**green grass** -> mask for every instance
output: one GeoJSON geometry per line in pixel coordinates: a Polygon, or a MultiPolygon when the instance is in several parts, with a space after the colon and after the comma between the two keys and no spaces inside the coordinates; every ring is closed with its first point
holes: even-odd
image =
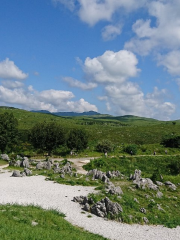
{"type": "Polygon", "coordinates": [[[21,239],[26,240],[70,240],[95,240],[106,239],[98,235],[92,234],[80,228],[73,226],[64,219],[64,215],[54,210],[44,210],[39,207],[31,206],[7,205],[0,205],[0,240],[17,240],[21,239]],[[32,221],[38,224],[36,226],[32,226],[32,221]]]}
{"type": "MultiPolygon", "coordinates": [[[[114,183],[114,185],[122,187],[123,193],[122,198],[108,194],[104,188],[100,187],[101,193],[97,195],[90,195],[95,201],[99,201],[107,195],[112,201],[117,202],[121,205],[123,209],[123,213],[115,217],[118,221],[120,218],[122,222],[129,223],[137,223],[144,224],[143,217],[148,218],[149,224],[153,224],[155,225],[160,224],[172,228],[180,225],[180,217],[179,219],[180,211],[180,186],[178,186],[176,191],[173,191],[164,186],[159,187],[159,191],[163,192],[163,198],[156,198],[156,191],[145,189],[147,190],[137,189],[135,186],[129,179],[129,175],[134,172],[135,169],[140,169],[144,178],[148,177],[152,177],[153,173],[158,169],[163,177],[163,182],[167,181],[171,181],[175,184],[180,183],[180,174],[172,174],[172,170],[170,166],[174,163],[179,164],[180,162],[180,156],[148,156],[146,157],[141,157],[107,158],[96,159],[87,164],[84,168],[88,170],[96,168],[105,172],[109,170],[118,170],[125,175],[124,179],[116,178],[110,180],[114,183]],[[140,207],[144,207],[147,211],[146,214],[140,212],[140,207]],[[158,209],[158,204],[159,204],[164,211],[158,209]],[[139,203],[135,202],[134,198],[138,199],[139,203]],[[146,197],[148,194],[149,198],[146,197]]],[[[157,177],[161,177],[160,176],[158,171],[157,177]]]]}
{"type": "Polygon", "coordinates": [[[2,166],[8,164],[8,161],[5,161],[0,159],[0,166],[2,166]]]}

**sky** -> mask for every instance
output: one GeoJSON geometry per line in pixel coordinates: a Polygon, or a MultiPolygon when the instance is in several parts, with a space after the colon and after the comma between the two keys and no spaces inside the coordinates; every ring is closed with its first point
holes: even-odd
{"type": "Polygon", "coordinates": [[[40,0],[1,0],[0,9],[0,106],[9,106],[29,110],[47,110],[51,112],[75,112],[94,111],[115,116],[132,115],[153,118],[161,120],[173,120],[180,119],[180,0],[174,0],[40,0]]]}

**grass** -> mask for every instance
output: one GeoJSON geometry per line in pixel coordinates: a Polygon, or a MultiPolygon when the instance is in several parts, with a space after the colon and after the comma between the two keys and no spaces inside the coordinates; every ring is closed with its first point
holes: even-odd
{"type": "Polygon", "coordinates": [[[54,210],[44,210],[39,207],[31,206],[7,205],[0,205],[0,240],[17,240],[21,239],[26,240],[62,240],[60,239],[67,240],[97,240],[106,239],[98,235],[92,234],[80,228],[73,226],[64,219],[64,215],[54,210]],[[33,223],[35,224],[33,227],[33,223]]]}
{"type": "Polygon", "coordinates": [[[3,161],[5,160],[0,159],[0,166],[2,166],[8,164],[8,161],[3,161]]]}
{"type": "MultiPolygon", "coordinates": [[[[172,182],[175,184],[180,183],[180,174],[172,174],[170,167],[172,163],[180,163],[180,156],[168,156],[164,157],[160,156],[148,156],[146,157],[112,158],[106,158],[96,159],[87,164],[84,168],[88,170],[96,168],[105,172],[109,170],[118,170],[125,175],[124,179],[118,178],[111,179],[115,186],[120,186],[124,193],[120,199],[115,195],[107,194],[105,188],[100,187],[101,191],[99,195],[90,195],[94,200],[96,202],[107,196],[113,201],[117,202],[121,205],[123,209],[123,213],[115,217],[116,219],[126,223],[137,223],[144,224],[143,219],[144,216],[149,220],[149,224],[155,225],[160,224],[172,228],[180,225],[180,217],[179,219],[180,211],[180,186],[178,186],[176,191],[173,191],[164,186],[159,187],[159,191],[163,192],[163,197],[161,198],[156,197],[156,191],[145,189],[147,190],[138,189],[128,178],[131,172],[133,174],[135,169],[141,169],[143,177],[152,177],[155,169],[160,169],[163,177],[163,182],[167,181],[167,180],[172,182]],[[146,214],[140,212],[140,208],[146,208],[146,214]],[[158,206],[162,206],[160,207],[164,210],[158,210],[158,206]],[[134,201],[135,197],[139,202],[134,201]]],[[[159,177],[159,171],[158,173],[156,177],[159,177]]]]}

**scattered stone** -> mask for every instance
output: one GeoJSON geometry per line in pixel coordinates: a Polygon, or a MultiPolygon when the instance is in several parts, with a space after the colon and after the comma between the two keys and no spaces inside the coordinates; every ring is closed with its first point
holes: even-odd
{"type": "Polygon", "coordinates": [[[21,162],[21,167],[28,168],[29,168],[29,159],[26,157],[25,156],[21,162]]]}
{"type": "Polygon", "coordinates": [[[166,181],[164,184],[168,187],[170,187],[168,188],[174,191],[178,188],[174,185],[176,184],[171,183],[170,181],[166,181]]]}
{"type": "Polygon", "coordinates": [[[31,223],[32,226],[37,226],[39,224],[37,222],[33,221],[31,223]]]}
{"type": "Polygon", "coordinates": [[[161,198],[163,195],[163,193],[159,191],[158,191],[156,195],[157,198],[161,198]]]}
{"type": "Polygon", "coordinates": [[[157,204],[157,206],[158,210],[166,212],[165,211],[160,205],[161,204],[157,204]]]}
{"type": "Polygon", "coordinates": [[[90,205],[87,203],[86,203],[83,208],[84,210],[89,212],[90,210],[90,205]]]}
{"type": "Polygon", "coordinates": [[[134,198],[134,201],[138,203],[140,202],[136,199],[138,198],[134,198]]]}
{"type": "Polygon", "coordinates": [[[9,161],[10,159],[8,155],[6,154],[2,154],[0,155],[2,160],[9,161]]]}
{"type": "Polygon", "coordinates": [[[144,208],[140,208],[140,212],[141,212],[145,214],[146,214],[146,209],[144,208]]]}
{"type": "Polygon", "coordinates": [[[42,170],[44,168],[44,164],[41,162],[39,162],[36,166],[37,171],[38,170],[42,170]]]}
{"type": "Polygon", "coordinates": [[[12,174],[12,177],[22,177],[22,175],[19,170],[14,170],[12,174]]]}
{"type": "Polygon", "coordinates": [[[163,186],[164,184],[162,182],[158,181],[156,181],[156,184],[159,186],[163,186]]]}
{"type": "Polygon", "coordinates": [[[32,171],[26,168],[25,167],[24,172],[26,175],[27,176],[31,176],[32,175],[32,171]]]}
{"type": "Polygon", "coordinates": [[[143,220],[145,224],[148,224],[149,222],[149,220],[145,217],[143,217],[143,220]]]}
{"type": "Polygon", "coordinates": [[[141,170],[138,170],[136,169],[134,174],[132,175],[131,173],[130,178],[130,180],[133,180],[133,183],[139,188],[144,189],[148,188],[148,189],[156,191],[158,190],[158,186],[155,184],[153,182],[150,178],[141,178],[141,170]]]}

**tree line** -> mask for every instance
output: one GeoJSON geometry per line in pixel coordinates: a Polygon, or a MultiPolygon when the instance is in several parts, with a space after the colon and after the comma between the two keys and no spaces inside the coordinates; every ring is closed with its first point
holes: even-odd
{"type": "MultiPolygon", "coordinates": [[[[46,152],[50,155],[52,151],[60,146],[65,144],[71,150],[75,149],[76,151],[80,151],[87,148],[88,142],[88,136],[87,132],[83,129],[75,128],[70,130],[65,128],[59,124],[54,122],[43,122],[37,124],[29,131],[27,139],[30,144],[36,149],[40,149],[46,152]]],[[[0,149],[1,153],[8,152],[16,151],[16,147],[20,141],[20,134],[18,130],[18,122],[12,113],[5,113],[0,115],[0,149]]]]}

